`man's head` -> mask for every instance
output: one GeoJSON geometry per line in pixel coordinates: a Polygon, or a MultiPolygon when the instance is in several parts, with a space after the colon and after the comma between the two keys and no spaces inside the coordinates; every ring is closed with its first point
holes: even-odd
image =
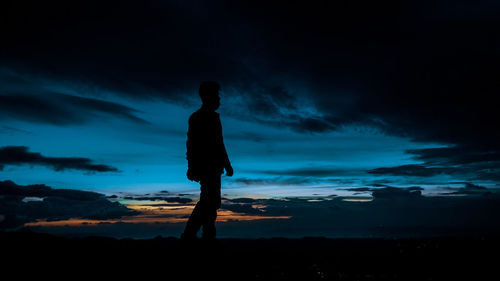
{"type": "Polygon", "coordinates": [[[220,86],[217,82],[211,81],[206,81],[208,82],[203,82],[200,86],[199,90],[199,94],[203,104],[203,107],[207,108],[211,110],[217,110],[220,105],[220,99],[219,94],[220,86]]]}

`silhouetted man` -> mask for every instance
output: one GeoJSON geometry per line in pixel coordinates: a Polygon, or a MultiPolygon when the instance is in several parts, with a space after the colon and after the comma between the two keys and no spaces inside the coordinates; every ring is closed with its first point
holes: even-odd
{"type": "Polygon", "coordinates": [[[223,140],[222,133],[222,128],[218,113],[214,111],[220,106],[220,100],[219,93],[220,87],[218,83],[214,82],[203,82],[199,89],[199,94],[202,101],[202,107],[192,114],[189,119],[189,127],[187,135],[187,154],[188,166],[187,177],[189,180],[199,182],[201,186],[200,200],[196,205],[188,221],[181,238],[186,239],[194,239],[200,227],[203,227],[202,239],[214,239],[216,235],[215,224],[218,210],[221,204],[221,175],[226,169],[226,176],[233,176],[233,170],[228,157],[223,140]]]}

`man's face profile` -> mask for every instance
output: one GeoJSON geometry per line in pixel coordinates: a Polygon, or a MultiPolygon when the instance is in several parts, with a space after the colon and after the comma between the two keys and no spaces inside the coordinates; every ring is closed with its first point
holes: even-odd
{"type": "Polygon", "coordinates": [[[204,105],[208,108],[215,111],[216,110],[219,108],[220,104],[220,97],[218,91],[212,91],[203,102],[204,105]]]}
{"type": "Polygon", "coordinates": [[[208,82],[203,82],[200,86],[199,93],[202,100],[203,106],[204,108],[215,111],[219,108],[220,104],[220,98],[219,94],[220,86],[217,82],[211,81],[206,81],[208,82]]]}

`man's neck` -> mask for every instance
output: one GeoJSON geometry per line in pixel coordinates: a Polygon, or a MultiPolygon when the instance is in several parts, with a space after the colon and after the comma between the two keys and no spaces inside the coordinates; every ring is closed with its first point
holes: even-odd
{"type": "Polygon", "coordinates": [[[207,112],[214,112],[216,111],[206,106],[202,105],[200,108],[200,110],[207,112]]]}

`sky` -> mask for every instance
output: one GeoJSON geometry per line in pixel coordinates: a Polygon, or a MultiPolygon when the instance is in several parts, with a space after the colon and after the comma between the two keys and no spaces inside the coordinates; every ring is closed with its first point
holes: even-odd
{"type": "MultiPolygon", "coordinates": [[[[45,185],[49,188],[96,192],[138,211],[142,216],[169,217],[176,208],[186,208],[180,216],[185,220],[199,191],[199,185],[186,179],[185,143],[189,116],[200,107],[198,88],[202,81],[218,81],[221,86],[221,118],[225,145],[235,172],[233,177],[223,176],[223,192],[230,221],[253,221],[252,212],[270,208],[268,220],[284,220],[314,213],[307,203],[326,204],[349,204],[332,198],[338,197],[359,202],[378,198],[372,193],[379,189],[401,195],[416,192],[424,196],[495,194],[500,186],[500,143],[498,110],[500,103],[493,98],[499,93],[499,4],[494,1],[277,1],[147,1],[7,1],[2,12],[0,55],[0,178],[18,186],[45,185]],[[283,213],[270,199],[298,207],[300,212],[283,213]],[[159,201],[143,200],[138,208],[134,199],[169,194],[159,201]],[[252,208],[242,207],[251,201],[232,202],[241,198],[261,201],[251,203],[252,208]],[[164,202],[166,198],[182,198],[194,201],[164,202]],[[160,216],[150,204],[163,204],[160,216]]],[[[292,235],[306,235],[311,228],[305,228],[292,235]]],[[[229,236],[243,232],[235,226],[229,236]]]]}

